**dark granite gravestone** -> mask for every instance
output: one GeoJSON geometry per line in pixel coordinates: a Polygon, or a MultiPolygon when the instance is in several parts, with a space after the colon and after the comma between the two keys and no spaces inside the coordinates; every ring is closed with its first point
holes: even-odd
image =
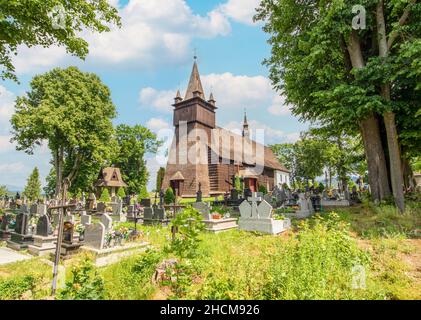
{"type": "Polygon", "coordinates": [[[141,206],[146,207],[151,207],[151,199],[141,199],[140,204],[141,206]]]}
{"type": "Polygon", "coordinates": [[[32,215],[36,215],[38,212],[38,205],[36,204],[32,204],[30,208],[30,214],[32,215]]]}
{"type": "Polygon", "coordinates": [[[7,214],[4,214],[2,218],[2,221],[0,225],[0,230],[5,231],[8,229],[8,225],[10,221],[11,216],[7,214]]]}
{"type": "Polygon", "coordinates": [[[154,219],[162,220],[165,219],[165,211],[164,209],[156,208],[158,209],[154,209],[154,219]]]}
{"type": "Polygon", "coordinates": [[[99,202],[97,205],[97,211],[100,212],[105,212],[106,208],[106,204],[102,202],[99,202]]]}
{"type": "Polygon", "coordinates": [[[239,195],[238,190],[234,189],[231,189],[230,198],[231,201],[238,201],[239,199],[239,195]]]}
{"type": "Polygon", "coordinates": [[[15,233],[23,235],[25,235],[28,233],[28,229],[29,215],[27,214],[19,213],[18,215],[17,213],[16,220],[15,233]]]}
{"type": "Polygon", "coordinates": [[[144,219],[153,219],[153,209],[151,208],[145,208],[144,211],[144,219]]]}
{"type": "Polygon", "coordinates": [[[40,236],[47,237],[51,234],[51,229],[50,220],[47,215],[42,215],[38,220],[36,230],[36,235],[40,236]]]}
{"type": "Polygon", "coordinates": [[[74,229],[74,225],[72,222],[68,221],[64,223],[63,232],[63,242],[66,243],[71,244],[73,243],[74,229]]]}

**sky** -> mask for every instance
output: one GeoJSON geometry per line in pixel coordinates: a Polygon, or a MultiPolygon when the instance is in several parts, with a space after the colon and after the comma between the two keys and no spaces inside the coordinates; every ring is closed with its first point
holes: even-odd
{"type": "MultiPolygon", "coordinates": [[[[24,95],[29,89],[29,83],[33,76],[60,67],[77,66],[83,71],[96,73],[111,90],[112,98],[118,113],[115,124],[140,124],[154,131],[172,128],[172,105],[178,88],[184,96],[192,67],[195,53],[206,97],[213,91],[218,109],[216,115],[217,125],[230,129],[241,129],[244,110],[246,110],[251,130],[265,129],[265,144],[293,142],[299,138],[299,133],[309,126],[292,116],[283,96],[273,90],[268,75],[268,69],[261,62],[270,56],[270,47],[267,43],[268,35],[262,31],[262,24],[251,21],[260,0],[107,0],[117,8],[122,19],[122,28],[112,27],[111,32],[99,34],[84,32],[82,36],[89,42],[89,56],[83,61],[68,55],[63,47],[35,48],[20,47],[14,62],[20,83],[0,80],[0,185],[6,185],[13,189],[22,189],[35,166],[39,168],[43,186],[51,166],[51,155],[47,145],[42,145],[32,156],[16,150],[10,139],[10,118],[14,111],[14,102],[17,96],[24,95]]],[[[150,177],[148,189],[153,189],[157,170],[160,165],[153,155],[148,155],[147,160],[150,177]]]]}

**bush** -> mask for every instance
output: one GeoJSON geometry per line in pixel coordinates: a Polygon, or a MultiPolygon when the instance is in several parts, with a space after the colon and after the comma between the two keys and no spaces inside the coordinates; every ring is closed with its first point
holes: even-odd
{"type": "Polygon", "coordinates": [[[173,189],[170,186],[166,191],[164,197],[164,203],[168,205],[169,204],[175,203],[175,198],[176,200],[173,189]]]}
{"type": "Polygon", "coordinates": [[[120,199],[122,199],[126,197],[126,195],[125,191],[123,187],[120,187],[118,190],[117,194],[120,199]]]}
{"type": "Polygon", "coordinates": [[[64,300],[99,300],[104,299],[105,292],[104,283],[103,279],[97,272],[91,261],[87,259],[83,261],[81,265],[74,267],[72,271],[72,277],[71,281],[67,282],[65,288],[59,293],[58,298],[64,300]]]}
{"type": "Polygon", "coordinates": [[[261,193],[266,194],[267,194],[267,190],[265,186],[263,185],[259,185],[258,191],[261,193]]]}
{"type": "Polygon", "coordinates": [[[181,259],[184,258],[192,258],[196,256],[200,240],[199,237],[200,232],[204,230],[205,226],[202,221],[202,217],[200,213],[196,210],[191,207],[187,207],[182,213],[177,214],[175,219],[172,222],[171,227],[176,228],[178,235],[175,239],[173,239],[170,246],[165,248],[167,252],[172,252],[181,259]]]}
{"type": "Polygon", "coordinates": [[[99,201],[102,202],[106,203],[111,202],[111,200],[109,192],[107,188],[104,188],[101,194],[99,201]]]}
{"type": "Polygon", "coordinates": [[[145,199],[149,199],[150,197],[148,192],[146,186],[143,186],[141,189],[140,193],[139,194],[139,199],[137,200],[145,199]]]}
{"type": "Polygon", "coordinates": [[[17,300],[22,298],[23,294],[29,291],[33,291],[36,285],[36,278],[31,275],[27,275],[22,277],[17,277],[0,281],[0,300],[17,300]]]}

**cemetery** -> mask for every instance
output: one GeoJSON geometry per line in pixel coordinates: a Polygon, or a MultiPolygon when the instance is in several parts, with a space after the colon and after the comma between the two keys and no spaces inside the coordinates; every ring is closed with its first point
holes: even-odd
{"type": "Polygon", "coordinates": [[[345,1],[333,2],[268,0],[244,1],[228,0],[211,2],[178,0],[76,1],[54,0],[24,8],[22,1],[1,2],[0,99],[0,300],[421,300],[421,149],[420,78],[421,54],[419,21],[421,6],[415,1],[365,1],[364,16],[350,16],[357,10],[345,1]]]}

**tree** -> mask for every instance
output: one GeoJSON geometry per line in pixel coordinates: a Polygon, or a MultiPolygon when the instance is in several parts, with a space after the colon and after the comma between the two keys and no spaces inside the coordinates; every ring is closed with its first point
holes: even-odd
{"type": "Polygon", "coordinates": [[[115,107],[111,100],[110,91],[95,74],[81,72],[75,67],[64,69],[57,68],[42,75],[37,76],[30,82],[31,90],[26,95],[16,98],[15,112],[11,120],[13,131],[12,141],[17,143],[17,150],[22,150],[32,155],[35,147],[41,145],[42,141],[47,141],[52,154],[55,173],[55,196],[59,195],[65,179],[75,190],[80,189],[84,190],[93,183],[94,178],[110,157],[112,146],[111,139],[114,131],[111,120],[116,116],[115,107]]]}
{"type": "Polygon", "coordinates": [[[287,101],[293,105],[293,113],[306,120],[321,121],[329,121],[339,127],[359,129],[364,143],[372,195],[375,200],[381,200],[390,195],[389,181],[391,181],[396,204],[403,211],[403,206],[401,158],[399,151],[400,142],[398,137],[399,125],[400,112],[415,114],[412,107],[412,99],[407,96],[403,99],[401,93],[404,81],[410,82],[409,87],[417,89],[420,73],[407,66],[420,66],[421,48],[419,42],[421,30],[419,19],[421,8],[414,0],[399,1],[389,0],[385,7],[383,1],[345,1],[336,0],[324,2],[306,1],[280,1],[262,0],[256,19],[266,21],[264,30],[271,34],[272,56],[265,63],[271,67],[270,77],[275,87],[287,94],[287,101]],[[360,30],[354,29],[351,23],[354,17],[351,8],[362,3],[367,14],[367,27],[360,30]],[[385,142],[382,138],[382,131],[387,138],[385,142]],[[385,155],[389,155],[388,162],[385,155]]]}
{"type": "Polygon", "coordinates": [[[147,183],[149,174],[146,167],[146,162],[144,159],[146,153],[155,153],[160,145],[160,142],[158,142],[155,134],[145,127],[138,125],[131,127],[127,125],[119,125],[116,129],[115,137],[118,147],[118,151],[114,156],[113,163],[121,169],[123,179],[128,185],[128,190],[129,194],[138,194],[147,183]]]}
{"type": "Polygon", "coordinates": [[[0,185],[0,198],[1,198],[5,197],[8,193],[7,187],[3,185],[0,185]]]}
{"type": "Polygon", "coordinates": [[[123,187],[120,187],[118,190],[117,194],[119,198],[124,199],[122,198],[126,197],[126,195],[125,191],[123,187]]]}
{"type": "Polygon", "coordinates": [[[101,194],[99,201],[102,202],[106,203],[111,202],[111,200],[109,192],[107,188],[104,188],[101,194]]]}
{"type": "Polygon", "coordinates": [[[270,146],[272,150],[280,162],[281,163],[290,171],[290,175],[291,183],[293,186],[295,182],[296,170],[296,161],[294,149],[294,144],[292,143],[285,143],[283,144],[278,144],[272,145],[270,146]]]}
{"type": "Polygon", "coordinates": [[[75,0],[71,1],[63,0],[44,1],[36,0],[9,0],[0,2],[1,17],[0,22],[0,64],[2,68],[0,75],[1,80],[8,78],[17,80],[13,63],[12,57],[18,53],[18,47],[22,45],[31,47],[39,45],[45,47],[57,45],[66,47],[68,53],[83,59],[88,55],[88,43],[79,36],[83,29],[101,33],[110,30],[109,25],[114,24],[120,25],[120,19],[117,14],[117,9],[111,6],[107,0],[75,0]],[[60,11],[64,11],[63,21],[56,21],[60,18],[60,11]],[[57,26],[57,22],[62,22],[57,26]]]}
{"type": "Polygon", "coordinates": [[[161,167],[160,168],[157,173],[156,186],[156,192],[159,192],[162,188],[162,184],[164,179],[165,173],[165,168],[161,167]]]}
{"type": "Polygon", "coordinates": [[[23,195],[27,197],[30,201],[34,201],[39,199],[41,196],[41,184],[39,176],[39,171],[37,167],[35,167],[33,171],[29,177],[27,181],[27,183],[24,189],[23,195]]]}
{"type": "Polygon", "coordinates": [[[168,205],[171,204],[175,203],[176,197],[175,197],[173,189],[170,186],[166,191],[164,197],[164,203],[168,205]]]}
{"type": "Polygon", "coordinates": [[[139,198],[142,199],[149,199],[150,197],[148,192],[146,186],[143,186],[141,189],[140,193],[139,194],[139,198]]]}

